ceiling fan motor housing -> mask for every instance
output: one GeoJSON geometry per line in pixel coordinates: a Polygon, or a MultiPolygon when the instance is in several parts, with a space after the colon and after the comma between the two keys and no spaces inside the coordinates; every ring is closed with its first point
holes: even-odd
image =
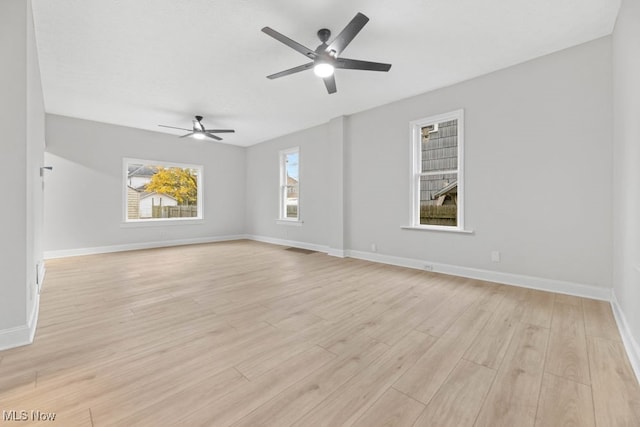
{"type": "Polygon", "coordinates": [[[324,29],[320,29],[317,33],[317,35],[321,42],[324,44],[328,41],[331,35],[331,31],[329,29],[323,28],[324,29]]]}

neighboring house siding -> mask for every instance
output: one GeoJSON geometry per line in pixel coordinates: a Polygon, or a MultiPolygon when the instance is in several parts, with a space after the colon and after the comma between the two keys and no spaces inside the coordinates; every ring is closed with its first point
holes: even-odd
{"type": "Polygon", "coordinates": [[[127,187],[127,219],[139,219],[140,217],[139,207],[140,197],[140,193],[131,187],[127,187]]]}
{"type": "Polygon", "coordinates": [[[128,185],[136,189],[140,189],[140,188],[145,186],[151,181],[151,177],[141,176],[132,176],[128,178],[128,185]]]}
{"type": "MultiPolygon", "coordinates": [[[[457,168],[457,120],[452,120],[439,124],[438,131],[428,133],[428,139],[422,143],[422,155],[423,169],[432,170],[453,170],[457,168]]],[[[457,174],[446,174],[445,173],[421,178],[421,189],[420,200],[423,200],[422,205],[438,205],[436,194],[446,186],[457,180],[457,174]]]]}
{"type": "Polygon", "coordinates": [[[287,179],[287,198],[290,199],[297,199],[298,197],[298,181],[292,177],[288,176],[287,179]]]}

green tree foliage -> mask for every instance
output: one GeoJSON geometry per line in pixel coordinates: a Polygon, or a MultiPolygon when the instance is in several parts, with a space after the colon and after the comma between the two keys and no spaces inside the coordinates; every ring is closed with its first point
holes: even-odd
{"type": "Polygon", "coordinates": [[[168,168],[160,167],[156,167],[156,172],[152,177],[150,182],[145,186],[145,190],[149,192],[155,192],[168,195],[176,199],[180,205],[197,205],[197,177],[191,169],[174,167],[168,168]]]}

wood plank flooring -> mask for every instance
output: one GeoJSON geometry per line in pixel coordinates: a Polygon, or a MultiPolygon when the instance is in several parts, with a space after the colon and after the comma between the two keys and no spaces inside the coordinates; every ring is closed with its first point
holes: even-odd
{"type": "Polygon", "coordinates": [[[0,411],[27,411],[29,420],[19,425],[104,426],[388,426],[640,426],[640,389],[627,359],[608,303],[350,259],[342,259],[255,242],[238,241],[60,259],[48,261],[37,335],[33,345],[0,352],[0,411]],[[55,422],[34,420],[31,411],[56,414],[55,422]]]}

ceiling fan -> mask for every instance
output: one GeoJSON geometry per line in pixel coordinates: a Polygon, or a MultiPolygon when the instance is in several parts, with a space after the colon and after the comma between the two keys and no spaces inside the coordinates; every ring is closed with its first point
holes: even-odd
{"type": "Polygon", "coordinates": [[[334,69],[347,69],[377,71],[387,72],[391,68],[391,64],[364,61],[338,57],[342,52],[361,30],[370,19],[363,14],[358,12],[356,15],[335,39],[328,44],[327,42],[331,36],[331,31],[325,28],[319,30],[317,34],[321,43],[314,51],[294,41],[269,27],[263,27],[263,32],[314,61],[284,71],[267,76],[270,80],[313,68],[316,75],[322,78],[329,94],[337,92],[334,69]]]}
{"type": "Polygon", "coordinates": [[[223,139],[213,134],[217,133],[233,133],[236,131],[232,129],[206,129],[202,123],[203,116],[196,115],[194,120],[192,120],[193,124],[193,129],[189,129],[171,126],[163,125],[158,125],[161,127],[190,131],[190,133],[180,136],[182,138],[192,136],[196,139],[204,139],[208,137],[218,141],[224,140],[223,139]]]}

